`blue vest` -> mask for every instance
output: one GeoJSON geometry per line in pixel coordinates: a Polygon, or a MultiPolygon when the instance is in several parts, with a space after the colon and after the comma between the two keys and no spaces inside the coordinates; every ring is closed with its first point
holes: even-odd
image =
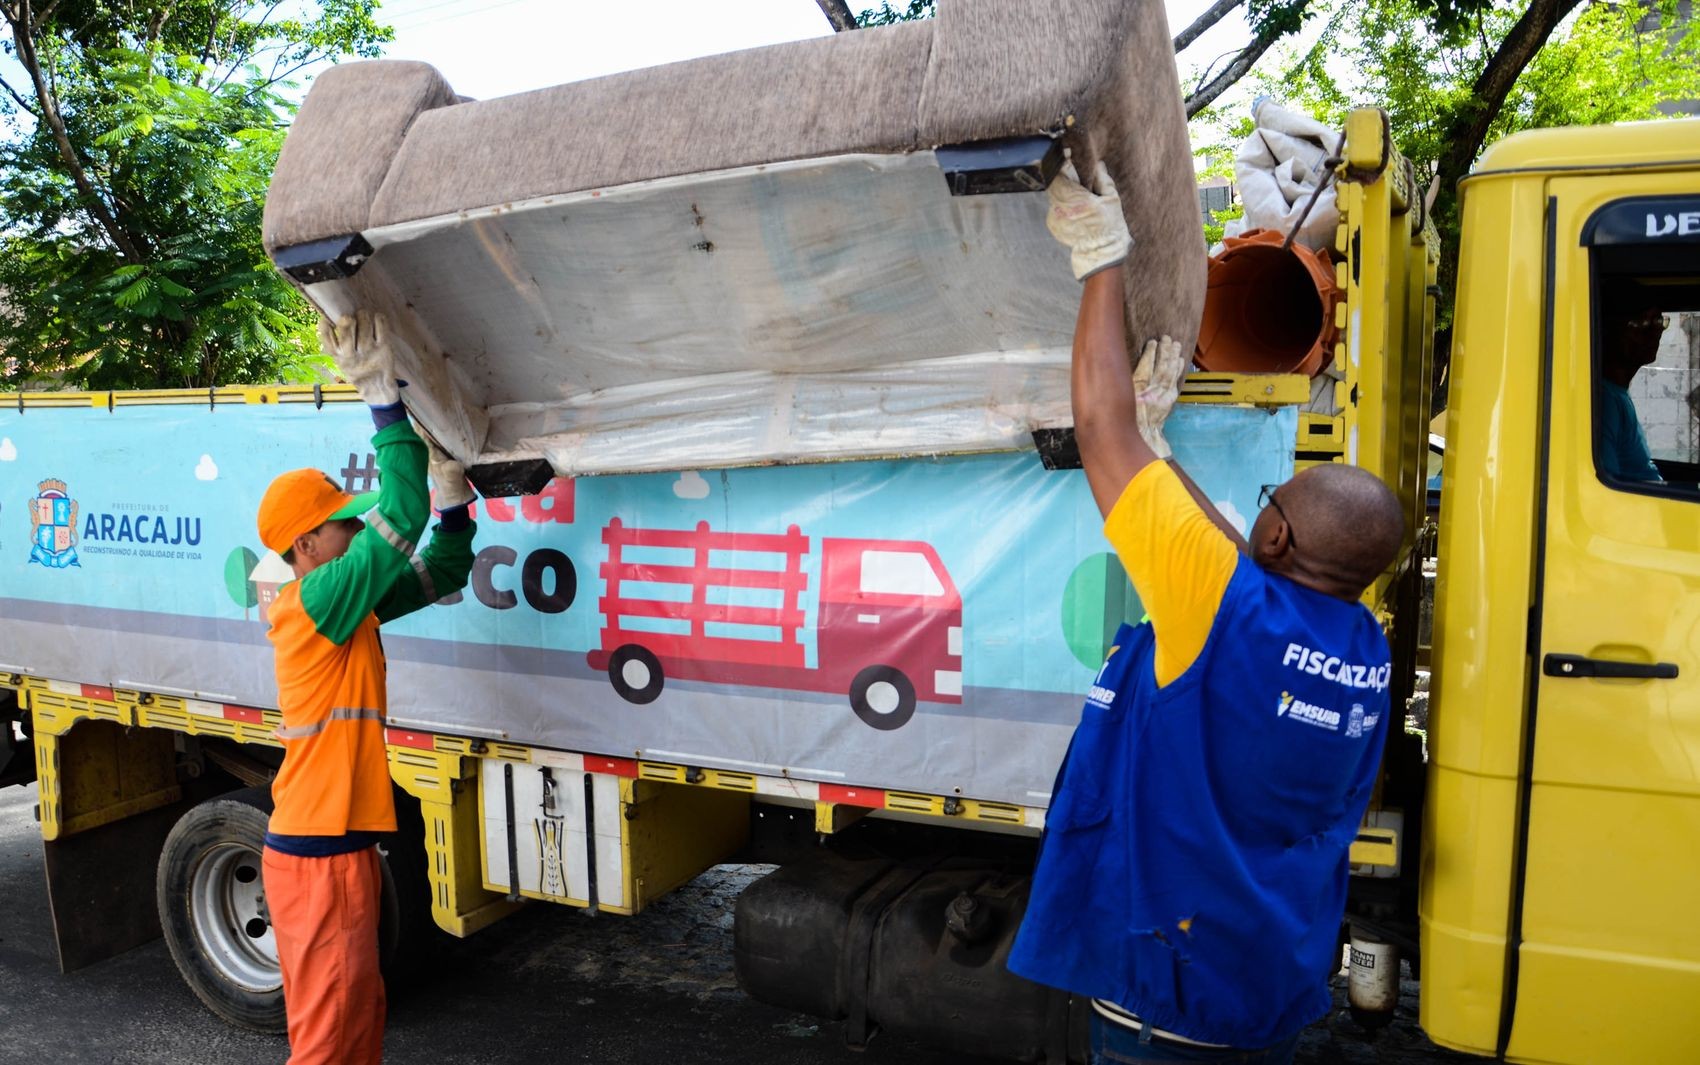
{"type": "Polygon", "coordinates": [[[1367,608],[1306,589],[1240,559],[1200,656],[1184,674],[1159,690],[1153,675],[1154,637],[1150,625],[1122,626],[1086,703],[1054,790],[1028,908],[1009,961],[1011,971],[1037,982],[1116,1003],[1157,1027],[1200,1041],[1257,1049],[1289,1037],[1330,1009],[1328,978],[1339,966],[1337,936],[1345,902],[1348,851],[1371,795],[1389,716],[1390,653],[1382,630],[1367,608]]]}

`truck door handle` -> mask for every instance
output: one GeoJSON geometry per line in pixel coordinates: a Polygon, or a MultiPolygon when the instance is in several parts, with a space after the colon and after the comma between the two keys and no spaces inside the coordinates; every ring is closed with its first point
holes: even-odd
{"type": "Polygon", "coordinates": [[[1543,671],[1546,676],[1651,679],[1676,679],[1679,673],[1677,664],[1664,662],[1648,664],[1617,661],[1570,654],[1547,654],[1543,661],[1543,671]]]}

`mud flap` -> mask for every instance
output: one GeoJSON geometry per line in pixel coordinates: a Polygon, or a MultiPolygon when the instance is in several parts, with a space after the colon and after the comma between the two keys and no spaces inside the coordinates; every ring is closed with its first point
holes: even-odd
{"type": "Polygon", "coordinates": [[[161,929],[155,901],[156,866],[165,838],[177,820],[194,802],[190,800],[162,807],[44,844],[48,892],[61,971],[65,974],[109,958],[161,936],[161,929]]]}

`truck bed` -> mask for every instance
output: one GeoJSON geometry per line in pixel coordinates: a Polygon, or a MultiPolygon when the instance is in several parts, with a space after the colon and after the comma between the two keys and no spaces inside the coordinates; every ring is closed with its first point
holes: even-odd
{"type": "MultiPolygon", "coordinates": [[[[1143,612],[1103,536],[1081,471],[1050,471],[1028,453],[560,479],[535,496],[476,504],[478,562],[464,595],[386,626],[392,730],[727,769],[819,785],[920,791],[1043,808],[1087,684],[1118,624],[1143,612]],[[660,685],[646,702],[622,693],[606,657],[631,644],[655,654],[660,685]],[[610,543],[614,530],[668,530],[646,547],[619,536],[625,580],[609,588],[610,543]],[[850,689],[868,668],[895,670],[866,677],[860,710],[850,689]]],[[[66,683],[70,694],[117,691],[199,701],[189,711],[253,724],[276,703],[264,608],[289,570],[259,544],[253,520],[262,491],[280,469],[317,465],[353,491],[375,486],[369,417],[345,394],[319,408],[305,389],[249,392],[167,394],[108,408],[100,402],[0,410],[0,507],[0,670],[66,683]],[[60,499],[70,551],[56,567],[33,560],[26,500],[60,499]]],[[[1260,485],[1290,476],[1298,413],[1186,403],[1170,418],[1176,453],[1229,517],[1254,515],[1260,485]]]]}

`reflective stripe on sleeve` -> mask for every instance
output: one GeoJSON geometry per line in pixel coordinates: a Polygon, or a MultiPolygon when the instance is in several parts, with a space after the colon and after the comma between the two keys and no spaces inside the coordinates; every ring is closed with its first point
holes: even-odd
{"type": "Polygon", "coordinates": [[[379,710],[364,708],[334,707],[324,720],[309,725],[278,728],[274,734],[277,738],[285,740],[305,738],[320,733],[333,721],[360,720],[372,720],[384,723],[384,713],[379,710]]]}
{"type": "Polygon", "coordinates": [[[410,559],[411,564],[419,579],[427,603],[435,603],[439,598],[425,562],[421,556],[413,555],[410,559]]]}
{"type": "Polygon", "coordinates": [[[369,527],[378,532],[382,538],[405,557],[412,557],[416,549],[415,544],[405,539],[390,526],[380,514],[373,514],[369,522],[369,527]]]}

